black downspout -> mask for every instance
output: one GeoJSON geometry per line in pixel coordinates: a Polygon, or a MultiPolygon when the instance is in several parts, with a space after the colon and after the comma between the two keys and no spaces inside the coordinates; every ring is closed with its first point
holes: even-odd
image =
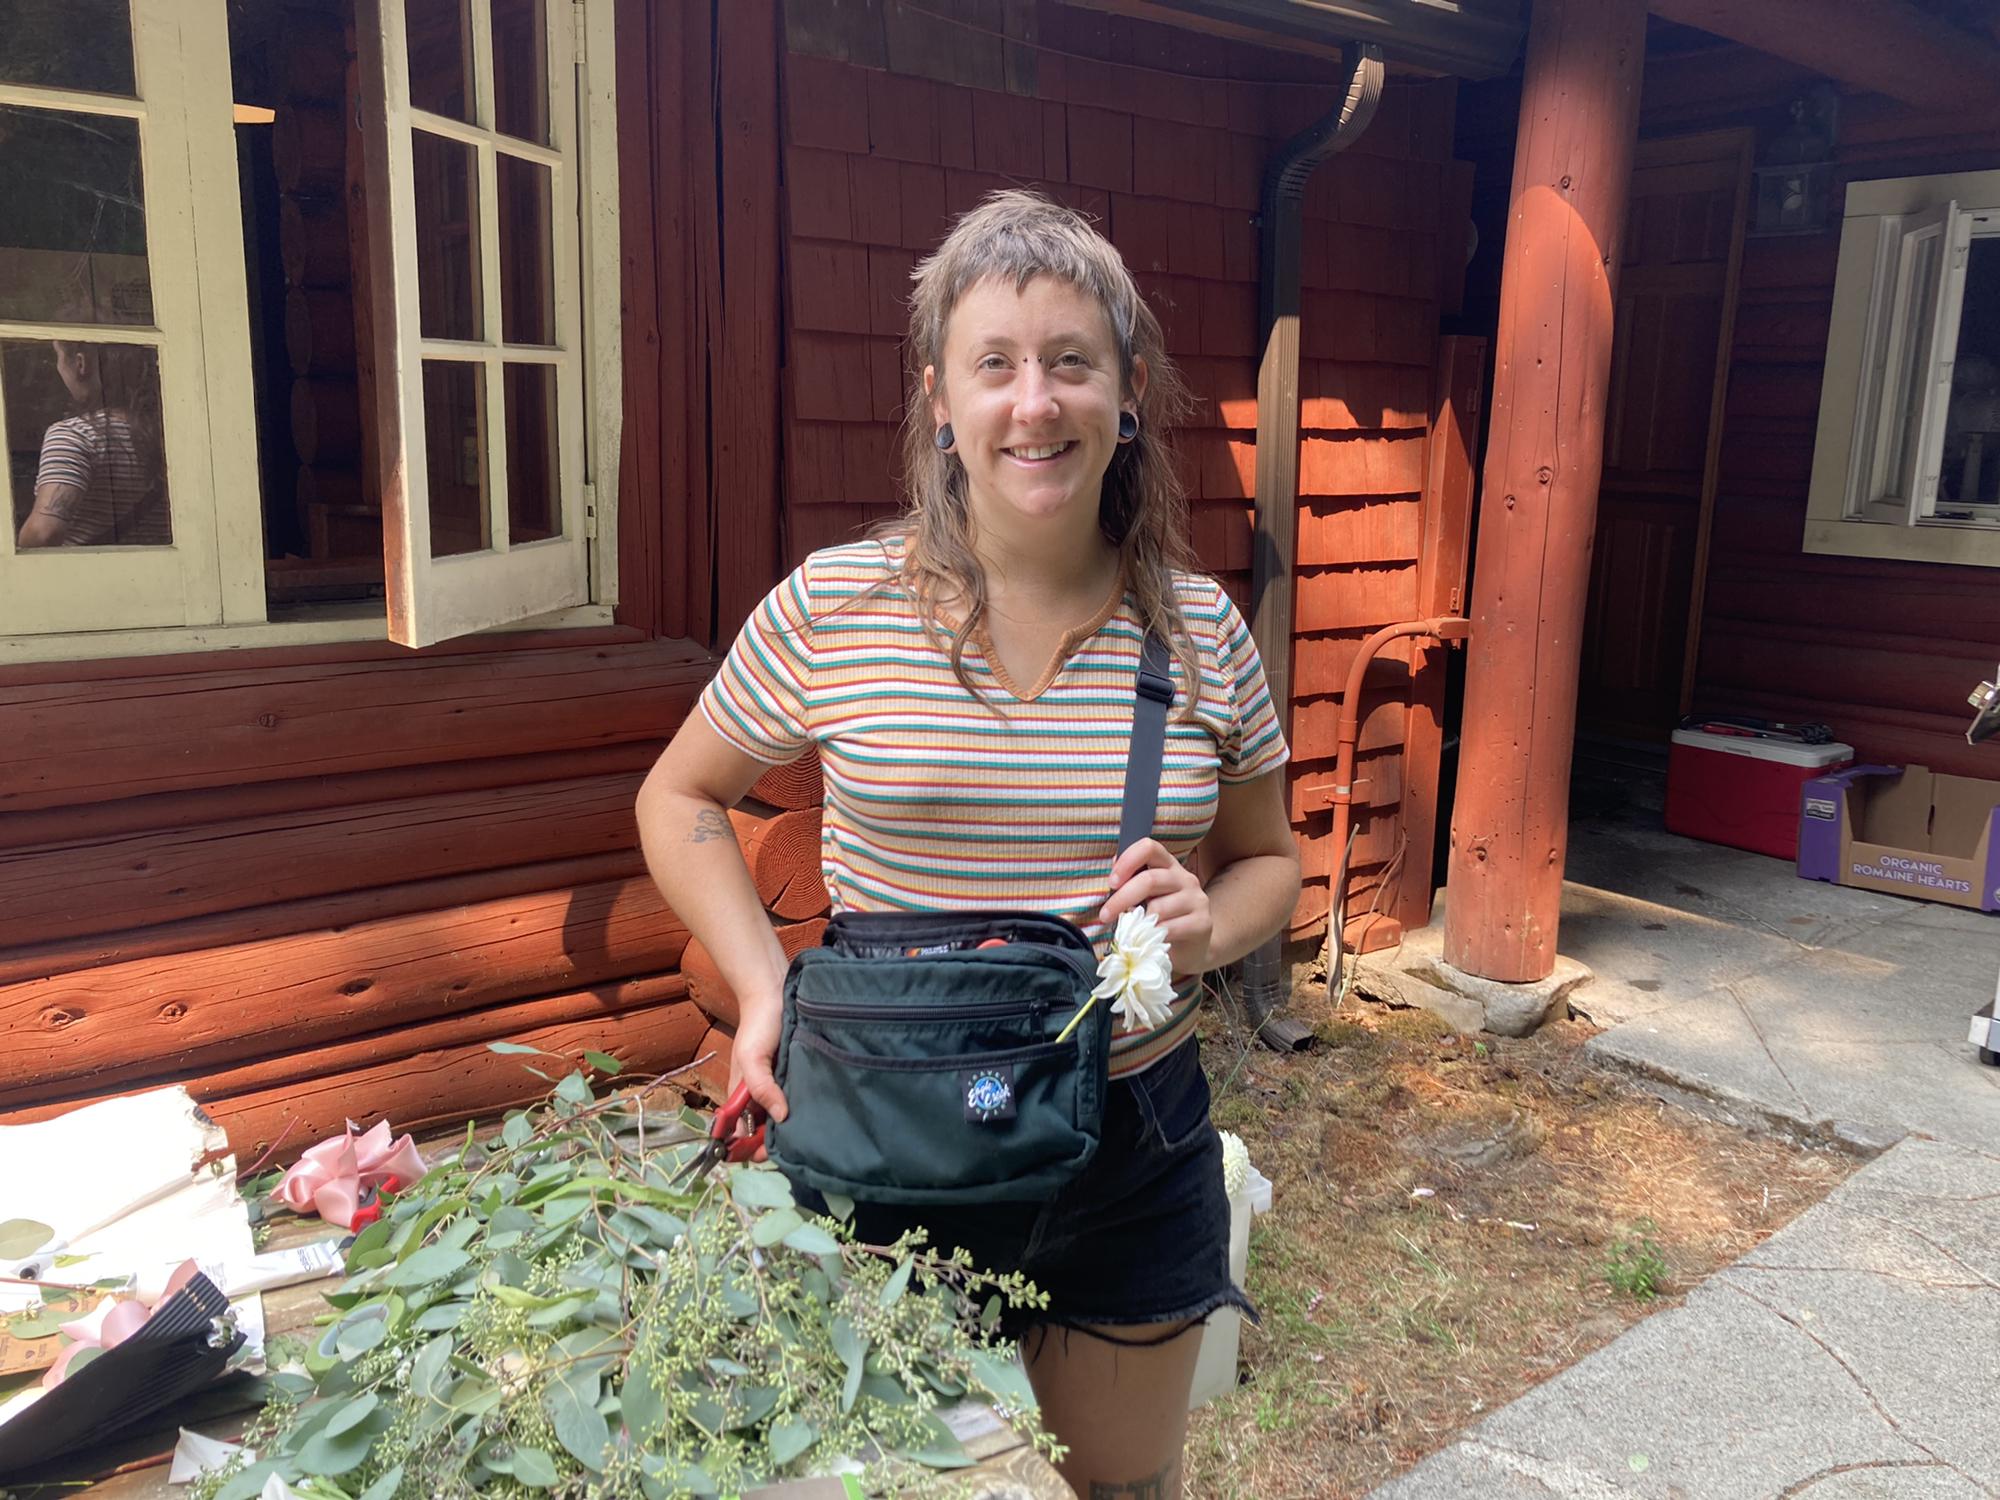
{"type": "MultiPolygon", "coordinates": [[[[1349,47],[1347,76],[1338,105],[1279,149],[1264,171],[1260,213],[1260,327],[1263,349],[1258,388],[1256,452],[1256,526],[1253,541],[1252,628],[1280,720],[1289,738],[1294,568],[1296,553],[1299,439],[1299,320],[1303,194],[1313,170],[1357,139],[1372,118],[1385,81],[1382,54],[1374,43],[1349,47]]],[[[1276,1016],[1284,1001],[1282,933],[1249,954],[1241,961],[1245,1000],[1251,1024],[1266,1043],[1285,1051],[1301,1046],[1311,1033],[1297,1023],[1276,1016]]]]}

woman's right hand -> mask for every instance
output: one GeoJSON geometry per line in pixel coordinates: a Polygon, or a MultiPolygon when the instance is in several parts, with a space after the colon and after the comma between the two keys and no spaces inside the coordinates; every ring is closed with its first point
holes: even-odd
{"type": "Polygon", "coordinates": [[[772,1072],[780,1036],[782,1017],[781,1001],[774,999],[768,1002],[742,1005],[732,1053],[729,1078],[731,1094],[739,1083],[747,1082],[753,1099],[776,1121],[783,1121],[788,1115],[788,1103],[772,1072]]]}

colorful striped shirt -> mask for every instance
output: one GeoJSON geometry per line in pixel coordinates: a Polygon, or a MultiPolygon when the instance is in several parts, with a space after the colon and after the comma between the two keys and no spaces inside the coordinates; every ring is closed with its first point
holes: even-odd
{"type": "Polygon", "coordinates": [[[35,511],[64,521],[64,542],[69,545],[170,545],[172,538],[165,488],[148,471],[127,417],[119,411],[60,419],[46,429],[40,450],[36,487],[57,486],[66,493],[37,501],[35,511]]]}
{"type": "MultiPolygon", "coordinates": [[[[816,552],[763,600],[699,701],[707,721],[725,740],[756,760],[780,765],[817,746],[824,772],[822,872],[837,911],[1015,908],[1052,912],[1080,926],[1103,951],[1111,933],[1096,916],[1109,891],[1144,628],[1127,593],[1065,637],[1054,672],[1032,696],[1017,687],[977,631],[968,639],[963,664],[986,701],[975,700],[953,674],[947,650],[927,636],[909,592],[897,583],[855,602],[895,573],[900,544],[869,541],[816,552]]],[[[1236,606],[1213,578],[1176,574],[1177,600],[1202,668],[1194,713],[1177,660],[1154,837],[1185,859],[1208,832],[1216,814],[1219,783],[1248,781],[1283,765],[1287,752],[1253,641],[1236,606]]],[[[1155,1031],[1114,1036],[1112,1075],[1135,1074],[1191,1035],[1201,985],[1182,981],[1171,1019],[1155,1031]]]]}

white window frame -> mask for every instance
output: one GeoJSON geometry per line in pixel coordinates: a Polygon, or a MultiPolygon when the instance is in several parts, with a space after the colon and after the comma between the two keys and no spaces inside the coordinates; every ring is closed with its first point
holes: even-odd
{"type": "MultiPolygon", "coordinates": [[[[13,594],[21,564],[48,562],[64,571],[67,588],[47,591],[56,600],[174,597],[179,613],[152,601],[132,620],[47,611],[0,615],[0,665],[391,639],[391,606],[363,602],[298,610],[275,622],[267,616],[261,496],[254,445],[241,440],[254,426],[225,0],[132,0],[141,103],[0,85],[0,100],[66,108],[84,98],[99,112],[146,115],[142,136],[149,261],[158,327],[108,325],[71,336],[161,345],[163,382],[193,394],[167,413],[173,548],[44,548],[14,558],[11,507],[0,543],[0,601],[13,594]],[[169,586],[148,553],[163,554],[194,581],[169,586]]],[[[560,593],[518,579],[524,547],[438,560],[457,575],[446,590],[433,590],[427,624],[398,633],[409,645],[477,631],[592,627],[613,624],[617,587],[617,480],[622,421],[614,0],[548,0],[552,71],[559,55],[575,78],[574,110],[554,89],[550,136],[568,148],[556,153],[520,147],[520,155],[563,158],[554,187],[559,352],[573,373],[558,386],[565,537],[585,566],[570,565],[560,593]],[[478,581],[468,563],[490,565],[478,581]]],[[[378,299],[378,373],[400,360],[415,375],[422,344],[380,345],[381,304],[416,337],[414,246],[406,243],[397,259],[399,295],[378,299]]],[[[378,0],[397,25],[396,44],[377,55],[402,69],[401,0],[378,0]]],[[[489,320],[497,343],[498,289],[487,232],[489,320]]],[[[482,214],[495,216],[490,158],[480,184],[482,214]]],[[[46,326],[0,323],[0,336],[49,336],[46,326]]],[[[406,93],[401,188],[410,193],[406,93]]],[[[413,492],[409,511],[427,513],[427,500],[413,492]]],[[[414,457],[422,483],[421,414],[414,457]]],[[[398,217],[413,223],[414,202],[403,202],[398,217]]],[[[392,522],[385,495],[385,549],[392,522]]]]}
{"type": "Polygon", "coordinates": [[[1976,237],[2000,236],[2000,170],[1852,183],[1847,192],[1803,543],[1805,552],[2000,567],[2000,514],[1970,518],[1938,516],[1937,496],[1970,243],[1976,237]],[[1927,257],[1936,273],[1933,282],[1919,282],[1927,257]]]}

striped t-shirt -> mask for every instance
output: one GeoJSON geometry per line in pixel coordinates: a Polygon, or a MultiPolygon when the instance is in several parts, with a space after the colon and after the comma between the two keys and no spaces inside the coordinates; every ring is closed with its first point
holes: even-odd
{"type": "MultiPolygon", "coordinates": [[[[1014,908],[1049,912],[1076,923],[1103,949],[1111,933],[1096,917],[1109,893],[1143,630],[1129,593],[1065,638],[1058,668],[1038,692],[1014,683],[974,632],[962,660],[986,702],[975,701],[952,673],[948,651],[927,637],[907,589],[894,583],[859,604],[851,601],[895,572],[901,544],[868,541],[816,552],[763,600],[699,700],[706,719],[726,740],[756,760],[781,765],[816,745],[824,770],[822,869],[836,911],[1014,908]]],[[[1200,693],[1192,717],[1178,660],[1154,837],[1183,859],[1204,838],[1216,815],[1218,783],[1250,780],[1283,765],[1287,753],[1255,647],[1239,613],[1219,584],[1203,575],[1176,574],[1178,604],[1201,663],[1200,693]]],[[[1111,1073],[1128,1076],[1166,1055],[1192,1032],[1200,985],[1182,980],[1171,1020],[1153,1032],[1115,1035],[1111,1073]]]]}
{"type": "Polygon", "coordinates": [[[74,492],[36,504],[35,511],[63,519],[66,545],[168,545],[173,540],[165,489],[148,470],[127,417],[117,411],[57,420],[46,429],[40,450],[36,489],[54,484],[74,492]]]}

